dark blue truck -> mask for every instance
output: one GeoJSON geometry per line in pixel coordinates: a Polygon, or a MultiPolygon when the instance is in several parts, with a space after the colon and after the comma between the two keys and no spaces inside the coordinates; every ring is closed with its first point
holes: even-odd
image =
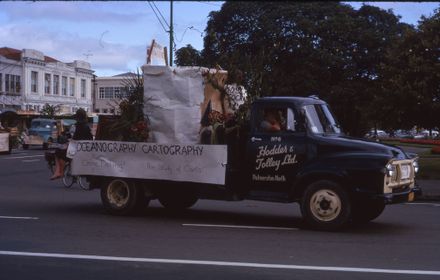
{"type": "Polygon", "coordinates": [[[146,206],[151,199],[158,199],[164,207],[175,209],[182,209],[190,207],[199,199],[210,199],[236,201],[245,199],[288,203],[296,202],[300,204],[302,215],[309,226],[321,230],[336,230],[348,224],[368,222],[378,217],[383,211],[387,204],[411,202],[420,190],[415,183],[415,176],[419,168],[416,156],[407,154],[398,147],[346,136],[342,133],[327,104],[318,98],[284,97],[267,97],[256,100],[252,105],[247,124],[232,132],[224,133],[224,143],[227,147],[225,184],[210,184],[139,178],[123,178],[113,174],[94,176],[86,173],[92,188],[101,188],[101,197],[105,209],[112,214],[125,215],[146,206]],[[268,111],[276,111],[280,124],[276,131],[268,131],[261,125],[268,111]]]}

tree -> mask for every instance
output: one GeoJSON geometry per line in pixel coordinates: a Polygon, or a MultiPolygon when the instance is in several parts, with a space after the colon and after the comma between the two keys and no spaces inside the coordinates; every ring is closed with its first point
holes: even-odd
{"type": "Polygon", "coordinates": [[[144,88],[142,75],[137,70],[137,73],[133,73],[127,78],[122,81],[125,93],[120,95],[118,104],[120,115],[114,122],[107,126],[109,131],[104,131],[104,138],[121,141],[143,142],[147,141],[149,135],[148,124],[148,116],[143,113],[144,102],[149,101],[144,99],[144,88]]]}
{"type": "Polygon", "coordinates": [[[277,2],[230,2],[224,4],[219,12],[211,12],[206,30],[202,55],[206,64],[212,67],[217,64],[228,70],[238,68],[244,72],[244,84],[250,94],[254,96],[279,95],[307,96],[316,93],[331,104],[344,129],[353,135],[360,135],[372,125],[368,119],[372,116],[370,103],[380,94],[380,75],[378,67],[388,49],[407,28],[392,12],[365,5],[357,11],[350,6],[336,2],[317,3],[277,2]]]}
{"type": "Polygon", "coordinates": [[[58,105],[51,105],[47,103],[42,107],[42,108],[40,111],[41,116],[43,117],[50,118],[54,118],[54,117],[60,110],[60,106],[58,105]]]}
{"type": "Polygon", "coordinates": [[[176,58],[175,62],[177,66],[200,66],[201,64],[201,53],[197,50],[193,48],[190,44],[185,45],[187,46],[181,48],[176,51],[176,58]]]}
{"type": "Polygon", "coordinates": [[[432,116],[440,115],[440,66],[439,62],[440,54],[438,47],[440,44],[440,9],[437,9],[434,15],[430,18],[422,17],[417,30],[412,30],[404,35],[398,43],[393,46],[387,54],[386,61],[382,66],[383,75],[385,80],[384,87],[384,92],[389,96],[388,101],[392,101],[393,106],[400,109],[393,111],[388,105],[388,121],[389,126],[398,126],[402,128],[410,128],[414,126],[423,127],[429,129],[440,126],[440,122],[438,118],[432,116]]]}

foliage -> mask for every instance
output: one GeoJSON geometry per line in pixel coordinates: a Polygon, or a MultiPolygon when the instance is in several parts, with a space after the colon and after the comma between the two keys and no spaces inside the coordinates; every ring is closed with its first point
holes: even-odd
{"type": "Polygon", "coordinates": [[[345,130],[353,135],[362,135],[371,125],[379,122],[383,114],[377,115],[378,104],[389,101],[381,90],[385,81],[381,76],[379,65],[384,59],[388,49],[412,27],[398,22],[399,18],[389,11],[366,5],[357,11],[347,5],[336,2],[275,2],[240,2],[226,1],[219,12],[212,12],[209,17],[202,55],[203,63],[208,66],[219,64],[227,70],[240,69],[244,74],[244,84],[250,95],[254,97],[273,95],[290,96],[306,96],[317,94],[330,103],[345,130]]]}
{"type": "Polygon", "coordinates": [[[143,112],[144,101],[143,79],[141,74],[137,70],[137,74],[133,73],[130,77],[123,80],[124,87],[127,94],[119,96],[119,100],[118,105],[120,113],[120,117],[116,119],[113,123],[108,126],[109,132],[116,138],[113,140],[137,142],[145,142],[148,138],[148,117],[143,112]]]}
{"type": "Polygon", "coordinates": [[[440,50],[438,47],[440,44],[440,10],[437,9],[435,15],[430,18],[423,17],[419,23],[418,30],[413,30],[407,33],[393,47],[387,54],[387,61],[382,65],[384,76],[387,82],[383,89],[389,101],[393,100],[393,104],[401,110],[394,110],[388,109],[388,117],[386,121],[389,126],[398,126],[402,128],[409,128],[415,125],[429,129],[440,126],[440,120],[434,116],[440,115],[440,50]]]}
{"type": "Polygon", "coordinates": [[[41,116],[47,118],[54,118],[54,117],[60,110],[60,106],[58,105],[51,105],[47,103],[42,107],[42,108],[40,111],[41,116]]]}
{"type": "Polygon", "coordinates": [[[176,56],[175,62],[177,66],[199,66],[201,62],[201,55],[199,51],[195,49],[189,44],[185,45],[187,46],[181,48],[177,50],[175,54],[176,56]]]}

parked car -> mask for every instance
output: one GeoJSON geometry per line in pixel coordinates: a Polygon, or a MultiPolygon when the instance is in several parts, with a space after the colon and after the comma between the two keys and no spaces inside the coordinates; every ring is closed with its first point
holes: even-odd
{"type": "Polygon", "coordinates": [[[376,130],[376,131],[373,129],[363,136],[366,138],[388,138],[389,136],[389,134],[382,130],[376,130]]]}
{"type": "Polygon", "coordinates": [[[432,137],[430,137],[430,133],[429,130],[424,130],[414,135],[415,140],[416,139],[420,139],[437,138],[439,136],[439,132],[435,130],[433,130],[431,131],[432,135],[432,137]]]}
{"type": "Polygon", "coordinates": [[[53,119],[38,118],[31,120],[31,125],[24,139],[23,149],[28,149],[30,145],[41,145],[43,149],[47,149],[50,143],[54,142],[61,133],[63,131],[70,128],[72,124],[76,122],[75,120],[65,119],[57,120],[53,119]]]}
{"type": "Polygon", "coordinates": [[[410,131],[406,130],[399,129],[395,131],[394,132],[394,137],[397,138],[403,138],[410,139],[414,138],[413,134],[410,131]]]}

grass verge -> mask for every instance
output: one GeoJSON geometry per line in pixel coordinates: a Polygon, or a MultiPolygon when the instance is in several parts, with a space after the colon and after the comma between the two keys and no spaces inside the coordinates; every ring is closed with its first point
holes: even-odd
{"type": "Polygon", "coordinates": [[[440,157],[425,157],[421,156],[419,160],[420,171],[417,175],[418,180],[419,179],[440,180],[440,157]]]}

